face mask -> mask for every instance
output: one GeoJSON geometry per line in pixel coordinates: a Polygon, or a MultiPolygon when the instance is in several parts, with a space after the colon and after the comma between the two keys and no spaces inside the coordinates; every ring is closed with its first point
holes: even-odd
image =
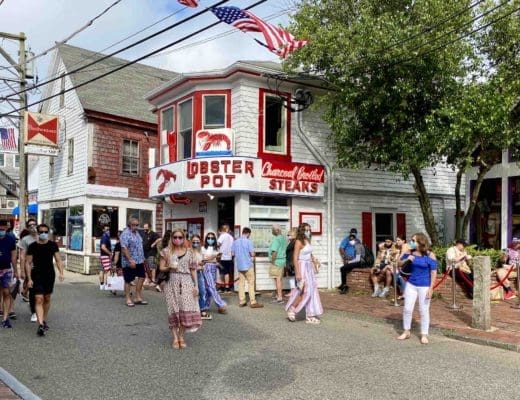
{"type": "Polygon", "coordinates": [[[200,243],[192,243],[192,247],[195,248],[199,248],[200,247],[200,243]]]}
{"type": "Polygon", "coordinates": [[[44,241],[48,239],[48,233],[40,233],[39,235],[39,239],[42,241],[44,241]]]}
{"type": "Polygon", "coordinates": [[[4,238],[7,234],[8,233],[4,230],[0,230],[0,238],[4,238]]]}
{"type": "Polygon", "coordinates": [[[309,231],[305,231],[304,234],[306,238],[310,238],[311,236],[311,232],[309,231]]]}
{"type": "Polygon", "coordinates": [[[213,240],[215,239],[207,239],[208,246],[209,245],[213,245],[215,241],[213,240]]]}
{"type": "Polygon", "coordinates": [[[349,243],[351,245],[355,245],[356,241],[354,240],[350,240],[349,243]]]}
{"type": "Polygon", "coordinates": [[[415,250],[417,247],[417,245],[415,241],[411,240],[409,243],[409,246],[411,250],[415,250]]]}
{"type": "Polygon", "coordinates": [[[182,245],[184,241],[183,239],[175,239],[174,238],[173,243],[177,245],[182,245]]]}

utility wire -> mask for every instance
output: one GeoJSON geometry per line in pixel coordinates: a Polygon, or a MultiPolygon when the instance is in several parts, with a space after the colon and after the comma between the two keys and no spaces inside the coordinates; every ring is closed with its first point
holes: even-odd
{"type": "MultiPolygon", "coordinates": [[[[109,75],[129,66],[139,62],[170,47],[182,42],[222,23],[219,19],[218,21],[206,26],[175,41],[140,57],[132,61],[130,61],[116,68],[77,85],[54,94],[27,105],[14,110],[8,113],[0,115],[1,118],[23,110],[58,96],[86,85],[109,75]]],[[[267,1],[268,0],[260,0],[244,9],[248,10],[257,6],[267,1]]],[[[208,11],[206,9],[202,12],[208,11]]]]}
{"type": "Polygon", "coordinates": [[[4,97],[4,99],[19,95],[30,90],[37,88],[62,78],[78,72],[88,67],[103,61],[115,55],[125,51],[151,39],[163,33],[187,22],[209,11],[211,7],[216,7],[230,0],[221,0],[215,4],[187,17],[182,20],[175,23],[148,36],[121,49],[111,53],[91,62],[59,76],[47,80],[12,94],[4,97]]]}

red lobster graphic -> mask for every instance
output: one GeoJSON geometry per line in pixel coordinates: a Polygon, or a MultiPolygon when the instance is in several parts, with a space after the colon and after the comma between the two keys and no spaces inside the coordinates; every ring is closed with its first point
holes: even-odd
{"type": "Polygon", "coordinates": [[[171,180],[176,181],[176,174],[166,169],[161,169],[156,173],[156,178],[157,180],[161,178],[162,175],[163,182],[158,186],[158,193],[162,193],[164,190],[166,186],[171,180]]]}
{"type": "Polygon", "coordinates": [[[226,150],[231,150],[231,142],[228,136],[224,134],[220,133],[215,133],[213,134],[207,131],[202,131],[197,134],[197,136],[200,141],[203,151],[207,151],[213,146],[220,146],[224,142],[226,146],[226,150]]]}

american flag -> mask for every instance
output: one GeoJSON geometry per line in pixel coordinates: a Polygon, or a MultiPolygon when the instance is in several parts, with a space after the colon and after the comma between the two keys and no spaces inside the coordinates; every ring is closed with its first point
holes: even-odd
{"type": "Polygon", "coordinates": [[[188,7],[192,7],[194,8],[198,6],[198,0],[178,0],[179,3],[188,7]]]}
{"type": "Polygon", "coordinates": [[[17,147],[15,135],[14,128],[10,127],[11,128],[0,128],[0,133],[2,149],[5,151],[14,151],[18,148],[17,147]]]}
{"type": "Polygon", "coordinates": [[[283,58],[292,52],[306,45],[308,42],[304,40],[296,40],[293,35],[283,29],[268,23],[257,17],[248,11],[237,8],[239,7],[229,6],[223,7],[213,7],[211,10],[217,18],[226,23],[236,27],[244,32],[262,32],[266,43],[258,42],[267,47],[269,50],[283,58]]]}

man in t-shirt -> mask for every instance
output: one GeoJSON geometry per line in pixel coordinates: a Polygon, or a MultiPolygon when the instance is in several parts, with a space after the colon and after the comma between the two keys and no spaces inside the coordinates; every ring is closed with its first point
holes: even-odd
{"type": "Polygon", "coordinates": [[[231,251],[234,256],[239,274],[239,306],[244,308],[247,304],[245,293],[245,283],[247,280],[250,303],[250,308],[262,308],[263,304],[258,303],[255,298],[255,274],[253,261],[255,254],[253,244],[249,237],[250,237],[251,231],[248,227],[244,227],[242,231],[242,236],[233,242],[231,251]]]}
{"type": "Polygon", "coordinates": [[[122,233],[120,237],[121,250],[122,254],[122,261],[123,275],[125,283],[125,293],[126,305],[133,308],[136,304],[145,305],[149,303],[143,300],[142,293],[145,275],[144,262],[145,260],[143,248],[142,238],[138,231],[139,221],[136,217],[131,217],[128,222],[127,226],[122,233]],[[135,292],[135,300],[132,302],[131,293],[131,282],[138,277],[135,292]]]}
{"type": "Polygon", "coordinates": [[[466,251],[467,242],[463,239],[457,239],[454,246],[448,248],[446,255],[446,261],[448,269],[455,268],[458,273],[455,276],[457,281],[461,286],[468,297],[472,299],[473,297],[473,276],[472,271],[467,262],[472,258],[466,251]]]}
{"type": "MultiPolygon", "coordinates": [[[[500,268],[497,268],[496,271],[497,281],[502,282],[502,286],[504,290],[504,300],[509,300],[514,298],[517,296],[511,286],[509,279],[507,279],[509,268],[513,268],[513,270],[517,273],[520,266],[520,236],[513,236],[512,242],[508,248],[504,250],[500,260],[500,268]],[[506,265],[510,266],[507,268],[503,267],[506,265]]],[[[508,276],[515,277],[514,272],[508,276]]]]}
{"type": "Polygon", "coordinates": [[[223,292],[231,292],[229,278],[230,280],[230,274],[233,269],[233,262],[232,257],[231,250],[234,240],[229,232],[230,228],[228,224],[223,224],[221,227],[220,234],[217,240],[218,249],[221,254],[220,264],[221,266],[220,273],[224,280],[224,285],[223,292]]]}
{"type": "MultiPolygon", "coordinates": [[[[28,290],[28,298],[31,314],[30,322],[36,322],[37,320],[35,305],[35,301],[34,290],[27,286],[28,280],[27,278],[30,276],[30,270],[27,269],[26,256],[29,245],[37,241],[38,236],[37,233],[37,221],[33,218],[29,218],[26,223],[26,226],[29,232],[29,234],[25,236],[19,241],[18,246],[20,250],[20,267],[25,273],[24,287],[27,287],[28,290]]],[[[24,301],[28,301],[26,297],[23,292],[22,295],[24,301]]]]}
{"type": "Polygon", "coordinates": [[[269,249],[269,256],[270,262],[269,275],[275,280],[276,293],[276,297],[273,301],[274,303],[283,304],[282,281],[286,259],[286,253],[287,243],[285,238],[282,234],[280,225],[274,224],[272,228],[273,239],[269,249]]]}
{"type": "Polygon", "coordinates": [[[58,268],[60,282],[64,281],[64,270],[58,246],[55,241],[49,241],[49,227],[45,224],[41,224],[37,226],[38,240],[28,247],[26,258],[26,270],[30,270],[28,286],[33,288],[35,296],[38,325],[37,336],[44,336],[49,329],[47,322],[48,313],[50,309],[51,301],[51,295],[53,292],[55,280],[55,273],[53,261],[55,261],[58,268]]]}
{"type": "Polygon", "coordinates": [[[143,248],[145,259],[145,270],[147,276],[145,280],[144,285],[154,286],[156,282],[156,277],[157,263],[156,259],[157,255],[157,245],[161,240],[158,234],[151,229],[150,224],[146,223],[143,226],[142,238],[143,240],[143,248]]]}
{"type": "Polygon", "coordinates": [[[100,270],[99,274],[100,286],[100,290],[104,290],[106,282],[107,275],[111,268],[112,252],[111,240],[110,235],[110,225],[103,225],[103,233],[100,240],[100,270]]]}
{"type": "Polygon", "coordinates": [[[8,234],[8,225],[7,221],[0,221],[0,289],[2,293],[2,309],[3,313],[2,328],[12,328],[9,318],[9,311],[11,310],[12,300],[10,293],[10,286],[13,280],[13,273],[17,280],[19,276],[16,266],[17,264],[16,241],[12,236],[8,234]]]}

